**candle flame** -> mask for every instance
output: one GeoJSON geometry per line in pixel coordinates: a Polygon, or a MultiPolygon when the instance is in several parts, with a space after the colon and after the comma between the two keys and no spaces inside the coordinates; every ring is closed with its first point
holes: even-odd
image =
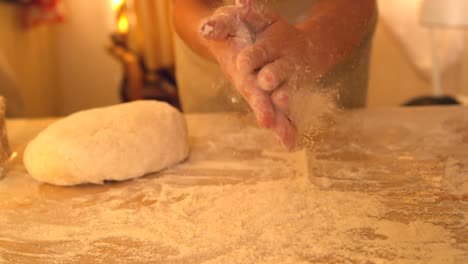
{"type": "Polygon", "coordinates": [[[124,4],[125,0],[112,0],[112,8],[115,12],[117,10],[124,4]]]}
{"type": "Polygon", "coordinates": [[[118,20],[118,29],[119,33],[128,33],[129,27],[129,23],[127,15],[121,15],[118,20]]]}

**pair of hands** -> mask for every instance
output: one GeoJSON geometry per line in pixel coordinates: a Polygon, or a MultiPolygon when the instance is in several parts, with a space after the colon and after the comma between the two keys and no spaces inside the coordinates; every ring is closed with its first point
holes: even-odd
{"type": "Polygon", "coordinates": [[[238,92],[244,97],[255,115],[260,125],[274,131],[284,146],[291,149],[295,146],[297,134],[295,126],[289,116],[289,97],[291,92],[313,78],[314,70],[312,66],[314,61],[313,44],[304,32],[283,20],[280,16],[270,9],[257,3],[253,0],[237,0],[235,5],[220,7],[201,24],[200,31],[201,36],[206,39],[206,45],[222,69],[238,92]]]}

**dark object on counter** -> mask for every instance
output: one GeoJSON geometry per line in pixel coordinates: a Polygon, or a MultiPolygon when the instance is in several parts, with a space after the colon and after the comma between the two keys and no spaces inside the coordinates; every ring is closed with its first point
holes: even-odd
{"type": "Polygon", "coordinates": [[[2,164],[8,160],[10,158],[11,154],[11,150],[9,144],[7,133],[7,130],[5,120],[6,107],[4,98],[0,95],[0,178],[2,178],[3,170],[2,164]]]}
{"type": "Polygon", "coordinates": [[[450,96],[442,96],[438,97],[430,96],[422,96],[424,97],[419,97],[411,100],[404,104],[402,105],[405,106],[422,106],[441,105],[460,105],[460,102],[456,99],[450,96]]]}
{"type": "Polygon", "coordinates": [[[147,68],[143,62],[143,58],[133,51],[129,50],[126,45],[126,36],[122,35],[115,34],[111,35],[112,42],[107,46],[107,50],[121,63],[124,74],[120,86],[120,96],[122,102],[126,102],[140,100],[156,100],[166,102],[180,110],[181,108],[178,93],[174,67],[161,68],[157,70],[153,71],[147,68]]]}

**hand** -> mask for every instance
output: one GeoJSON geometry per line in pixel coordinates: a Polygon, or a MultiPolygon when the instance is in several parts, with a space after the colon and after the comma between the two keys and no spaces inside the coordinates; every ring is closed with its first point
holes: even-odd
{"type": "Polygon", "coordinates": [[[261,90],[256,83],[256,79],[252,76],[250,78],[237,69],[236,62],[238,54],[246,47],[252,44],[255,36],[243,19],[243,6],[239,3],[234,6],[228,6],[222,7],[216,10],[211,17],[207,18],[202,24],[200,30],[200,34],[209,41],[206,44],[224,72],[234,86],[246,100],[255,114],[259,123],[264,127],[271,127],[274,122],[275,113],[271,101],[267,92],[261,90]]]}
{"type": "Polygon", "coordinates": [[[296,137],[296,130],[287,115],[289,111],[289,93],[294,87],[299,87],[311,79],[312,74],[307,73],[312,71],[310,52],[313,46],[305,33],[287,23],[272,11],[264,7],[257,5],[252,1],[237,1],[236,6],[228,6],[220,8],[202,24],[201,31],[202,36],[209,40],[208,46],[214,56],[237,90],[244,96],[257,117],[260,124],[274,131],[286,147],[291,148],[295,145],[296,137]]]}

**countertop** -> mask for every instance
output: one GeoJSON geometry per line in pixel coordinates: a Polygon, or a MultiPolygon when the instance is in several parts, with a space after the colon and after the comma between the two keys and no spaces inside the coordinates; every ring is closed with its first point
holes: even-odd
{"type": "Polygon", "coordinates": [[[12,147],[19,155],[10,167],[6,177],[0,181],[0,263],[289,263],[468,263],[468,107],[379,109],[341,113],[341,117],[313,139],[307,151],[286,152],[279,146],[271,133],[257,127],[250,116],[234,114],[187,115],[192,155],[184,163],[161,172],[124,182],[72,187],[59,187],[37,182],[28,175],[21,162],[21,154],[28,141],[55,119],[21,120],[7,120],[7,126],[12,147]]]}

